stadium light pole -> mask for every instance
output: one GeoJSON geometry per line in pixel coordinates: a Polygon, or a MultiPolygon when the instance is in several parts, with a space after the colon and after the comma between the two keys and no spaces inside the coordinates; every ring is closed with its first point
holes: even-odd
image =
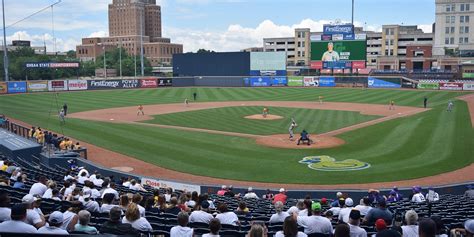
{"type": "Polygon", "coordinates": [[[352,0],[352,19],[351,17],[352,21],[351,19],[351,24],[354,25],[354,0],[352,0]]]}
{"type": "Polygon", "coordinates": [[[4,0],[2,0],[2,4],[3,20],[3,41],[4,61],[4,65],[5,81],[9,81],[8,60],[7,46],[6,39],[6,35],[5,18],[5,13],[4,4],[4,0]]]}
{"type": "Polygon", "coordinates": [[[141,76],[144,77],[144,56],[143,39],[143,19],[144,15],[143,13],[143,17],[141,13],[140,14],[140,46],[141,54],[140,58],[141,64],[141,76]]]}
{"type": "Polygon", "coordinates": [[[122,40],[121,38],[120,43],[119,55],[120,67],[120,77],[122,80],[122,40]]]}
{"type": "Polygon", "coordinates": [[[104,78],[107,79],[107,75],[106,62],[106,54],[105,45],[103,45],[103,47],[104,55],[103,53],[104,58],[103,62],[104,66],[104,78]]]}

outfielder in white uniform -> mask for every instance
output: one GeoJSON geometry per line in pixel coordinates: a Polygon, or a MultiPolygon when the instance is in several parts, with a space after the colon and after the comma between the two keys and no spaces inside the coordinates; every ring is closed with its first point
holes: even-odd
{"type": "Polygon", "coordinates": [[[293,141],[294,135],[294,131],[293,131],[296,126],[297,128],[297,125],[294,119],[292,117],[292,121],[289,128],[289,137],[290,141],[293,141]]]}
{"type": "Polygon", "coordinates": [[[447,111],[450,112],[451,112],[454,104],[453,103],[451,100],[448,102],[447,111]]]}

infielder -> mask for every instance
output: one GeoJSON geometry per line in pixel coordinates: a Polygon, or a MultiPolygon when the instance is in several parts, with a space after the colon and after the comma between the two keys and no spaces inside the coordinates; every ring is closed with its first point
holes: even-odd
{"type": "Polygon", "coordinates": [[[65,113],[63,109],[61,109],[60,113],[59,111],[59,116],[60,122],[61,124],[65,124],[65,113]]]}
{"type": "Polygon", "coordinates": [[[454,105],[452,101],[450,99],[448,102],[447,111],[450,112],[451,112],[454,105]]]}
{"type": "Polygon", "coordinates": [[[139,105],[137,112],[137,116],[141,115],[140,114],[144,115],[144,113],[143,106],[141,105],[139,105]]]}
{"type": "Polygon", "coordinates": [[[189,105],[189,102],[187,97],[184,102],[186,107],[189,105]]]}
{"type": "Polygon", "coordinates": [[[294,118],[291,119],[292,121],[289,128],[289,140],[292,141],[293,141],[294,135],[294,130],[297,126],[296,122],[295,122],[294,118]]]}
{"type": "Polygon", "coordinates": [[[323,102],[323,96],[319,96],[318,99],[319,97],[319,103],[322,104],[323,102]]]}
{"type": "Polygon", "coordinates": [[[392,99],[389,103],[389,110],[395,110],[394,103],[395,103],[392,99]]]}
{"type": "Polygon", "coordinates": [[[265,119],[266,118],[269,112],[269,110],[266,106],[265,108],[264,106],[262,115],[265,119]]]}

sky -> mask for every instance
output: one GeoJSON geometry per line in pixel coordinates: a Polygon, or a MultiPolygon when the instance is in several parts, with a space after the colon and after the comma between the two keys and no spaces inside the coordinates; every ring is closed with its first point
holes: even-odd
{"type": "MultiPolygon", "coordinates": [[[[263,38],[280,37],[293,37],[295,28],[309,28],[313,31],[322,31],[322,25],[336,21],[345,22],[351,22],[351,0],[156,0],[162,8],[162,20],[163,36],[171,38],[173,43],[179,43],[184,45],[184,52],[193,52],[201,48],[217,51],[238,51],[246,47],[263,47],[263,38]]],[[[12,39],[31,40],[33,46],[41,46],[46,44],[48,52],[74,50],[83,37],[108,36],[108,5],[113,0],[63,0],[52,8],[47,6],[60,0],[5,0],[5,8],[7,44],[11,44],[12,39]],[[47,9],[21,22],[15,23],[27,16],[46,8],[47,9]],[[53,18],[54,20],[54,37],[53,34],[53,18]]],[[[435,19],[435,7],[434,0],[355,0],[355,25],[364,27],[368,30],[380,31],[383,24],[419,25],[425,32],[431,32],[431,26],[435,19]]]]}

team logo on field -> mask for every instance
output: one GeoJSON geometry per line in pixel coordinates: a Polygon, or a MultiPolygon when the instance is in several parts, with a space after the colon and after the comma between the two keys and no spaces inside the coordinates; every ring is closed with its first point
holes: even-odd
{"type": "Polygon", "coordinates": [[[299,163],[303,164],[307,164],[310,169],[322,171],[350,171],[366,169],[370,167],[370,164],[353,159],[349,159],[341,161],[337,161],[333,158],[329,156],[310,156],[308,157],[304,157],[299,163]]]}

